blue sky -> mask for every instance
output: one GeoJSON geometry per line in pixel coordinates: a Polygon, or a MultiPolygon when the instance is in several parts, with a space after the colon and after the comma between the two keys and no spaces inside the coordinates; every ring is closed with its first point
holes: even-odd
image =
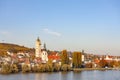
{"type": "Polygon", "coordinates": [[[83,48],[87,53],[100,54],[120,55],[120,4],[119,6],[120,1],[118,0],[33,0],[0,0],[0,42],[1,42],[13,43],[23,45],[29,47],[35,47],[35,41],[38,36],[41,40],[42,44],[46,43],[48,49],[53,50],[61,50],[65,49],[73,51],[81,51],[83,48]]]}

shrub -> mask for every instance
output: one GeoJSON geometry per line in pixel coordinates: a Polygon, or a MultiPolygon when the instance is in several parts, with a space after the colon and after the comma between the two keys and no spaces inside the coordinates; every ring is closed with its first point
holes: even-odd
{"type": "Polygon", "coordinates": [[[38,72],[38,66],[36,64],[34,67],[33,66],[31,71],[34,72],[38,72]]]}
{"type": "Polygon", "coordinates": [[[11,73],[17,73],[18,72],[18,68],[16,64],[12,64],[10,67],[11,73]]]}
{"type": "Polygon", "coordinates": [[[45,68],[47,72],[52,72],[53,71],[53,67],[52,64],[47,64],[46,63],[45,68]]]}
{"type": "Polygon", "coordinates": [[[38,72],[45,72],[45,65],[44,64],[40,64],[38,67],[38,72]]]}
{"type": "Polygon", "coordinates": [[[1,71],[2,74],[7,74],[11,73],[10,65],[8,64],[2,64],[1,71]]]}
{"type": "Polygon", "coordinates": [[[61,68],[62,71],[67,71],[71,70],[71,69],[70,65],[66,64],[63,64],[63,66],[61,68]]]}
{"type": "Polygon", "coordinates": [[[60,71],[60,67],[62,67],[57,63],[55,63],[54,66],[54,71],[60,71]]]}
{"type": "Polygon", "coordinates": [[[30,72],[30,67],[26,64],[25,63],[22,67],[22,71],[23,73],[30,72]]]}
{"type": "Polygon", "coordinates": [[[67,66],[68,70],[68,71],[72,70],[70,66],[70,65],[67,66]]]}

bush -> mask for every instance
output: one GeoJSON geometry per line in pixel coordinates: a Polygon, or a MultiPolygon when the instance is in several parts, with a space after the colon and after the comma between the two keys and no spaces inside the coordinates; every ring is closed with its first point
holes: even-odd
{"type": "Polygon", "coordinates": [[[34,72],[38,72],[38,66],[36,64],[34,67],[33,66],[31,71],[34,72]]]}
{"type": "Polygon", "coordinates": [[[72,69],[69,64],[67,67],[69,72],[70,71],[72,70],[72,69]]]}
{"type": "Polygon", "coordinates": [[[8,64],[2,64],[1,71],[2,74],[7,74],[11,73],[10,65],[8,64]]]}
{"type": "Polygon", "coordinates": [[[52,64],[47,64],[46,63],[45,68],[47,72],[52,72],[53,71],[53,67],[52,64]]]}
{"type": "Polygon", "coordinates": [[[26,64],[25,63],[22,67],[22,71],[23,73],[30,72],[31,71],[29,66],[26,64]]]}
{"type": "Polygon", "coordinates": [[[62,71],[70,71],[71,69],[70,65],[66,64],[63,64],[61,68],[62,71]]]}
{"type": "Polygon", "coordinates": [[[18,72],[18,68],[16,64],[12,64],[10,67],[11,73],[17,73],[18,72]]]}
{"type": "Polygon", "coordinates": [[[40,64],[38,67],[38,72],[45,72],[46,70],[45,69],[45,65],[44,64],[40,64]]]}
{"type": "Polygon", "coordinates": [[[57,63],[55,63],[54,65],[54,69],[55,73],[56,71],[60,71],[60,67],[62,67],[57,63]]]}

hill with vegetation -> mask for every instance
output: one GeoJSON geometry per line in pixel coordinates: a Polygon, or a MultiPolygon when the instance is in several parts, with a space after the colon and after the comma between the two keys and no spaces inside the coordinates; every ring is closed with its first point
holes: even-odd
{"type": "Polygon", "coordinates": [[[0,56],[6,55],[6,52],[9,51],[16,53],[20,51],[24,51],[29,52],[27,51],[33,50],[33,49],[26,47],[15,44],[5,43],[0,43],[0,56]]]}

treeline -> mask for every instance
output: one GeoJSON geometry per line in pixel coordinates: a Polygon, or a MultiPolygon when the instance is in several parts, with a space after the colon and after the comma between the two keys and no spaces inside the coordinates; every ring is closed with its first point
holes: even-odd
{"type": "Polygon", "coordinates": [[[3,74],[17,73],[20,72],[25,73],[34,72],[32,73],[37,72],[53,72],[64,71],[68,71],[72,70],[70,66],[66,64],[65,64],[61,66],[57,63],[52,65],[50,64],[38,64],[34,66],[31,67],[30,65],[26,64],[22,65],[20,70],[19,66],[16,64],[11,64],[13,65],[8,64],[4,64],[1,66],[1,70],[0,73],[3,74]]]}
{"type": "Polygon", "coordinates": [[[19,72],[18,67],[16,64],[11,64],[13,65],[7,64],[2,64],[1,67],[0,73],[4,74],[15,73],[19,72]]]}
{"type": "Polygon", "coordinates": [[[61,58],[60,59],[61,65],[59,62],[55,63],[52,62],[52,60],[50,60],[45,64],[36,64],[33,66],[29,64],[25,64],[24,62],[24,65],[20,66],[17,64],[11,64],[13,65],[9,64],[1,64],[0,66],[1,68],[0,73],[4,74],[15,73],[21,72],[25,73],[32,72],[51,72],[64,71],[68,71],[72,70],[72,66],[74,68],[80,68],[82,63],[82,56],[81,52],[73,52],[72,55],[73,58],[69,57],[68,52],[67,54],[67,50],[63,50],[64,51],[61,51],[60,56],[61,58]]]}

